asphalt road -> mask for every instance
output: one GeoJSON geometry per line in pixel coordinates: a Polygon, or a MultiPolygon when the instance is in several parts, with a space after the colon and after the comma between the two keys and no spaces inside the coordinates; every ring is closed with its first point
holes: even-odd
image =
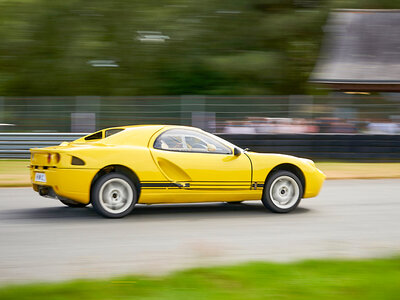
{"type": "Polygon", "coordinates": [[[28,188],[0,188],[0,283],[69,279],[73,278],[104,277],[119,274],[134,273],[158,274],[185,267],[256,260],[283,261],[324,257],[366,257],[392,255],[400,253],[400,180],[367,180],[327,181],[317,199],[304,199],[295,212],[284,215],[273,214],[264,209],[261,202],[248,202],[237,205],[222,203],[203,204],[138,206],[131,215],[123,219],[112,220],[99,217],[91,207],[75,209],[66,207],[54,200],[42,198],[28,188]]]}

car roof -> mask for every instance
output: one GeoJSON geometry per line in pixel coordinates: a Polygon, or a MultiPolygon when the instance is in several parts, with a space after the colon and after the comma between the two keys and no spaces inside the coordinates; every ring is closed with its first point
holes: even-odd
{"type": "MultiPolygon", "coordinates": [[[[118,133],[102,139],[93,140],[104,144],[123,145],[130,145],[143,146],[143,147],[147,146],[149,141],[153,135],[160,131],[164,129],[188,129],[196,131],[202,131],[201,129],[193,127],[188,126],[170,125],[130,125],[126,126],[121,126],[106,128],[98,131],[106,131],[112,129],[125,129],[118,133]]],[[[85,136],[75,141],[75,143],[84,143],[92,141],[85,140],[85,136]]],[[[91,133],[89,136],[95,133],[91,133]]]]}

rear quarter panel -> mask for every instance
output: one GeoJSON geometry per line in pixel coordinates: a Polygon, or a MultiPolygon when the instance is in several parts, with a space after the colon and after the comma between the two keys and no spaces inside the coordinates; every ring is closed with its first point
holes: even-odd
{"type": "Polygon", "coordinates": [[[70,154],[79,157],[85,161],[85,168],[99,170],[110,165],[122,165],[132,170],[138,177],[140,181],[161,181],[166,179],[160,172],[154,162],[148,147],[132,146],[121,145],[123,146],[114,146],[94,147],[90,149],[76,151],[71,151],[70,154]]]}

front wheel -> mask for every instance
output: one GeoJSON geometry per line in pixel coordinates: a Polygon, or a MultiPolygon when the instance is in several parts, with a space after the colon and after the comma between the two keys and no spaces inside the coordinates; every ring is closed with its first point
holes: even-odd
{"type": "Polygon", "coordinates": [[[137,191],[135,186],[127,176],[119,173],[109,173],[109,174],[102,176],[94,185],[92,197],[92,205],[96,212],[105,217],[112,218],[120,218],[129,214],[133,209],[137,201],[137,191]]]}
{"type": "Polygon", "coordinates": [[[303,188],[301,183],[298,177],[292,173],[288,171],[277,171],[267,181],[264,189],[262,201],[265,207],[274,212],[279,213],[286,213],[291,211],[295,209],[299,204],[303,194],[303,188]]]}

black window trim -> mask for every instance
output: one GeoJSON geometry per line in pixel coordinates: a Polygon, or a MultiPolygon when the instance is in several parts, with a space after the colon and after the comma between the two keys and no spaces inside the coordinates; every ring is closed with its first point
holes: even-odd
{"type": "Polygon", "coordinates": [[[104,138],[104,130],[100,130],[96,132],[91,134],[84,137],[84,140],[87,141],[100,140],[104,138]],[[99,136],[101,137],[98,137],[99,136]]]}

